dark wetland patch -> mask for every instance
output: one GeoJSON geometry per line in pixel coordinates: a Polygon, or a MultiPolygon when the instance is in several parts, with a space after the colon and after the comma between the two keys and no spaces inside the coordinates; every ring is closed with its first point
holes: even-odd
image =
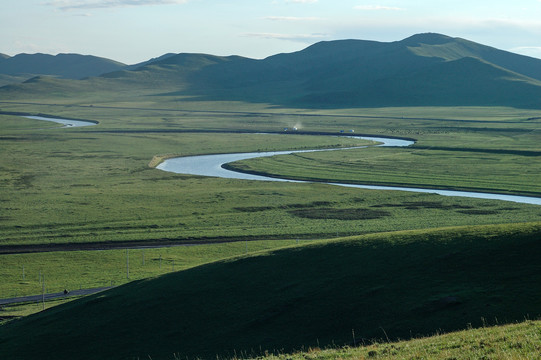
{"type": "Polygon", "coordinates": [[[289,204],[280,206],[280,209],[289,209],[306,208],[319,207],[324,206],[328,206],[332,205],[332,203],[327,201],[315,201],[307,204],[297,203],[293,204],[289,204]]]}
{"type": "Polygon", "coordinates": [[[434,201],[407,201],[402,203],[390,204],[384,204],[372,205],[372,207],[381,208],[381,207],[398,208],[403,208],[411,210],[426,209],[439,209],[443,210],[462,209],[470,209],[473,207],[468,205],[454,204],[449,205],[442,202],[434,201]]]}
{"type": "Polygon", "coordinates": [[[469,209],[467,210],[458,210],[459,213],[461,213],[469,215],[494,215],[499,213],[500,212],[496,210],[492,210],[474,209],[469,209]]]}
{"type": "Polygon", "coordinates": [[[235,207],[234,210],[236,210],[240,212],[246,212],[248,213],[253,212],[257,212],[271,210],[275,209],[273,207],[263,206],[259,207],[253,206],[250,206],[246,207],[235,207]]]}
{"type": "Polygon", "coordinates": [[[316,201],[309,203],[298,203],[281,205],[276,207],[266,206],[254,206],[240,207],[236,207],[233,209],[242,212],[256,212],[280,209],[278,210],[300,209],[304,209],[316,207],[327,206],[331,206],[333,203],[326,201],[316,201]]]}
{"type": "Polygon", "coordinates": [[[384,210],[379,210],[359,208],[347,208],[343,209],[327,208],[307,208],[303,209],[297,209],[288,211],[290,214],[298,217],[310,219],[323,219],[346,220],[364,220],[379,219],[391,215],[390,213],[384,210]]]}

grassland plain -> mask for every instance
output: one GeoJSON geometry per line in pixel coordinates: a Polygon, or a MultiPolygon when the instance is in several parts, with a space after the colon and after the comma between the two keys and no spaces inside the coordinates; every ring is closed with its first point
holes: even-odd
{"type": "MultiPolygon", "coordinates": [[[[541,314],[539,281],[541,274],[539,261],[541,222],[532,223],[459,227],[372,234],[254,253],[127,284],[104,293],[83,298],[7,324],[0,327],[0,341],[5,359],[25,359],[39,354],[42,359],[56,358],[58,348],[66,358],[90,359],[175,358],[210,358],[278,351],[289,352],[296,349],[353,343],[352,329],[355,333],[355,342],[414,337],[484,325],[513,323],[528,317],[535,319],[541,314]]],[[[519,340],[511,336],[506,342],[511,347],[519,340]]]]}
{"type": "MultiPolygon", "coordinates": [[[[347,178],[341,170],[355,165],[362,181],[375,178],[360,165],[384,170],[377,173],[380,181],[393,182],[421,181],[433,186],[491,188],[507,192],[536,193],[539,156],[538,124],[535,111],[503,108],[412,108],[323,111],[305,111],[258,107],[254,104],[217,102],[212,104],[184,101],[172,97],[146,98],[139,102],[119,101],[118,95],[107,102],[102,94],[97,105],[89,106],[86,99],[68,98],[62,100],[69,106],[55,104],[1,103],[3,111],[49,112],[60,116],[100,121],[99,126],[82,129],[57,129],[55,124],[2,115],[2,185],[2,247],[36,245],[126,242],[160,242],[273,239],[314,239],[373,232],[457,225],[521,222],[539,220],[539,207],[482,200],[446,198],[433,195],[339,189],[324,185],[259,183],[169,174],[147,167],[154,155],[170,154],[187,155],[208,153],[349,146],[360,144],[356,139],[315,136],[274,136],[235,133],[231,131],[283,131],[283,127],[297,125],[301,130],[338,133],[342,129],[355,129],[359,132],[416,137],[418,149],[364,149],[350,158],[352,151],[333,153],[329,161],[305,154],[311,165],[327,172],[318,178],[347,178]],[[501,175],[474,185],[473,173],[482,178],[487,173],[501,175]],[[393,169],[400,175],[408,170],[409,178],[399,179],[393,169]],[[225,134],[193,131],[230,131],[225,134]],[[467,161],[457,161],[466,154],[467,161]]],[[[296,177],[307,170],[295,162],[296,177]]],[[[24,286],[15,286],[9,290],[24,293],[24,286]]]]}
{"type": "MultiPolygon", "coordinates": [[[[102,121],[99,126],[92,130],[59,129],[43,131],[10,129],[10,125],[30,121],[6,116],[4,144],[3,179],[6,191],[3,195],[3,245],[12,245],[164,239],[175,240],[270,236],[275,237],[293,236],[310,237],[357,233],[359,229],[335,219],[311,221],[287,210],[293,207],[336,208],[344,211],[358,206],[362,199],[367,207],[388,203],[389,193],[365,192],[342,189],[335,189],[321,185],[265,184],[167,174],[147,166],[154,155],[176,153],[181,155],[288,148],[304,149],[319,146],[350,146],[360,142],[347,138],[296,136],[278,136],[237,134],[149,132],[155,114],[151,112],[138,120],[147,122],[149,128],[140,132],[122,132],[99,130],[108,126],[103,114],[92,119],[102,121]],[[288,224],[279,227],[274,224],[288,224]]],[[[432,222],[437,226],[469,223],[471,217],[454,210],[450,212],[463,220],[440,223],[429,208],[424,217],[419,211],[427,208],[419,205],[412,211],[403,205],[400,216],[381,217],[386,222],[394,218],[388,226],[362,221],[363,232],[405,227],[418,228],[432,222]],[[420,219],[407,225],[413,218],[420,219]]],[[[537,208],[514,204],[500,205],[495,201],[492,206],[498,208],[483,214],[481,221],[487,223],[498,221],[533,221],[538,217],[537,208]]],[[[440,201],[440,197],[414,194],[402,194],[402,203],[421,201],[440,201]]],[[[469,208],[484,207],[487,202],[461,199],[456,206],[469,208]]],[[[466,177],[472,167],[455,166],[457,177],[466,177]]],[[[225,125],[225,119],[215,119],[214,124],[225,125]]],[[[504,170],[516,169],[510,160],[504,170]]],[[[161,129],[162,121],[156,120],[155,129],[161,129]]],[[[120,120],[114,120],[115,125],[110,127],[120,128],[120,120]]],[[[76,117],[83,117],[78,107],[76,117]]],[[[501,140],[502,147],[510,146],[501,140]]],[[[422,161],[415,166],[422,168],[422,161]]],[[[443,218],[449,218],[449,212],[443,218]]]]}

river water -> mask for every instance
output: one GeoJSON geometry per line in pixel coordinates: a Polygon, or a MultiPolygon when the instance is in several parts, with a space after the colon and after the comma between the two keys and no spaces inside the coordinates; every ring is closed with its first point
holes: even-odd
{"type": "MultiPolygon", "coordinates": [[[[255,158],[306,152],[344,150],[338,149],[263,152],[222,154],[181,157],[168,159],[157,166],[158,169],[174,173],[246,180],[269,181],[297,182],[302,183],[306,181],[300,181],[242,173],[224,169],[223,165],[231,162],[255,158]]],[[[447,196],[454,196],[507,201],[537,205],[541,205],[541,198],[500,194],[445,190],[405,187],[362,185],[339,183],[326,183],[331,185],[364,189],[385,190],[392,190],[427,193],[432,193],[447,196]]],[[[351,136],[355,138],[376,141],[380,146],[395,147],[404,147],[411,146],[415,142],[407,140],[378,137],[351,136]]],[[[76,127],[96,125],[94,122],[33,116],[24,116],[28,118],[38,120],[51,121],[64,124],[64,127],[76,127]]]]}
{"type": "Polygon", "coordinates": [[[49,121],[62,124],[66,127],[79,127],[96,125],[98,124],[94,122],[77,120],[65,119],[52,118],[37,116],[23,116],[26,118],[37,120],[49,121]]]}
{"type": "MultiPolygon", "coordinates": [[[[249,174],[224,169],[223,165],[231,162],[255,158],[306,152],[340,150],[338,149],[331,149],[329,150],[278,151],[274,152],[238,153],[181,157],[168,159],[161,163],[157,168],[161,170],[175,173],[236,179],[266,181],[306,182],[293,180],[249,174]]],[[[391,190],[440,194],[438,195],[464,197],[507,201],[537,205],[541,205],[541,198],[511,195],[488,193],[444,190],[421,188],[366,185],[362,185],[339,183],[326,183],[331,185],[364,189],[383,190],[391,190]]],[[[406,140],[370,137],[356,137],[356,138],[381,142],[381,146],[404,147],[412,145],[415,142],[406,140]]]]}

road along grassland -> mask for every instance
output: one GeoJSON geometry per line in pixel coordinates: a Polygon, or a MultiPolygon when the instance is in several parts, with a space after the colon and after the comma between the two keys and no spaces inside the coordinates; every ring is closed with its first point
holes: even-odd
{"type": "MultiPolygon", "coordinates": [[[[110,286],[117,286],[132,281],[156,276],[185,269],[218,260],[254,252],[307,242],[300,240],[274,240],[272,241],[257,241],[222,243],[193,246],[159,247],[88,251],[54,251],[4,255],[0,255],[3,274],[0,286],[0,298],[7,298],[39,294],[44,290],[47,293],[61,292],[65,289],[72,290],[110,286]]],[[[13,310],[5,308],[0,314],[7,314],[13,310]]]]}

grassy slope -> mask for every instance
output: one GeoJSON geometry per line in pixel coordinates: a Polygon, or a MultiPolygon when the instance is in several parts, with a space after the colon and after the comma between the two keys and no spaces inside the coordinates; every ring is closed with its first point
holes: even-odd
{"type": "Polygon", "coordinates": [[[541,274],[538,258],[541,251],[541,223],[441,229],[380,234],[283,249],[206,265],[153,279],[135,282],[102,294],[78,300],[0,327],[0,342],[6,359],[27,359],[39,354],[40,359],[56,358],[56,350],[61,349],[63,357],[83,359],[150,357],[157,359],[191,356],[233,355],[234,351],[289,350],[309,346],[351,343],[352,328],[359,339],[406,337],[464,328],[468,323],[477,328],[484,321],[506,323],[541,314],[539,283],[541,274]]]}
{"type": "Polygon", "coordinates": [[[299,360],[334,359],[385,359],[389,360],[396,359],[433,359],[437,360],[462,359],[537,359],[541,350],[541,321],[526,321],[522,323],[502,326],[486,327],[478,329],[472,329],[436,336],[392,343],[379,343],[363,346],[357,348],[349,347],[321,350],[316,348],[293,354],[276,354],[258,358],[271,360],[280,359],[299,360]]]}

